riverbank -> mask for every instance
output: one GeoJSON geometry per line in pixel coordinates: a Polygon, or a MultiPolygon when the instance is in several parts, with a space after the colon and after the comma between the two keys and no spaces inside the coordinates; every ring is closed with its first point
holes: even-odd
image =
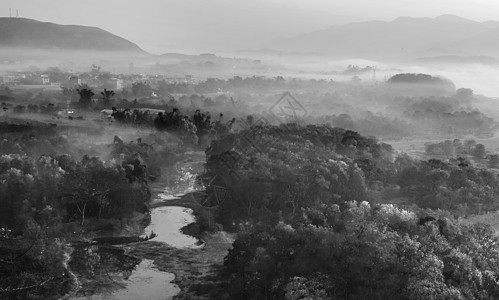
{"type": "MultiPolygon", "coordinates": [[[[201,245],[197,247],[177,248],[152,240],[131,245],[129,254],[146,259],[150,259],[159,270],[175,274],[175,279],[171,282],[178,285],[180,292],[173,299],[212,299],[223,294],[219,289],[221,281],[218,273],[223,266],[224,259],[232,245],[234,236],[223,231],[212,220],[212,210],[201,205],[205,193],[194,190],[192,180],[189,187],[190,192],[183,194],[179,197],[161,197],[160,194],[164,192],[164,187],[167,183],[166,177],[151,185],[153,199],[159,199],[148,204],[150,209],[165,207],[181,207],[190,209],[195,218],[195,222],[183,226],[180,230],[183,234],[197,238],[201,245]]],[[[196,164],[203,163],[205,158],[204,153],[192,153],[190,158],[183,162],[179,168],[192,167],[196,164]]],[[[167,169],[162,174],[168,174],[167,169]]]]}
{"type": "MultiPolygon", "coordinates": [[[[181,207],[190,209],[195,217],[195,221],[179,229],[183,234],[195,237],[202,243],[199,247],[179,248],[171,247],[164,243],[152,240],[131,245],[129,254],[142,258],[152,260],[159,270],[175,274],[175,278],[172,282],[180,287],[180,291],[173,299],[209,299],[218,298],[224,293],[220,289],[221,279],[218,274],[223,266],[224,259],[232,245],[235,236],[223,231],[213,223],[211,209],[200,205],[204,196],[202,192],[193,191],[178,197],[165,200],[154,201],[149,205],[150,209],[165,207],[181,207]]],[[[153,187],[153,196],[156,200],[161,190],[153,187]]]]}
{"type": "Polygon", "coordinates": [[[204,192],[198,192],[195,187],[195,176],[204,162],[204,153],[193,152],[188,154],[188,158],[162,171],[163,176],[150,183],[151,201],[148,205],[150,214],[138,215],[122,225],[120,232],[116,231],[119,227],[114,224],[107,231],[99,225],[100,229],[81,235],[83,245],[76,245],[75,258],[69,263],[78,276],[80,289],[75,296],[90,299],[129,299],[137,291],[137,281],[143,280],[157,283],[146,287],[140,296],[149,299],[208,299],[219,298],[224,292],[219,290],[221,280],[218,273],[223,266],[224,259],[232,245],[233,237],[221,230],[212,220],[212,210],[200,205],[204,192]],[[148,240],[143,240],[153,232],[157,235],[148,240]]]}
{"type": "Polygon", "coordinates": [[[170,282],[179,286],[180,292],[173,299],[213,299],[216,295],[217,297],[222,293],[219,289],[221,281],[219,274],[220,268],[222,268],[224,259],[232,245],[232,238],[222,231],[220,232],[203,234],[204,245],[200,248],[188,248],[180,249],[168,246],[161,242],[149,241],[131,245],[129,254],[145,259],[152,260],[157,268],[161,271],[173,273],[176,278],[170,282]]]}

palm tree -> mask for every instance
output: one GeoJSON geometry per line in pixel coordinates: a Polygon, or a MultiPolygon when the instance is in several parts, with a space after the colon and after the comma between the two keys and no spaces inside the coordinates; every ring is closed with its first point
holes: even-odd
{"type": "Polygon", "coordinates": [[[111,104],[110,103],[111,98],[115,95],[115,92],[112,90],[103,89],[105,90],[99,94],[101,94],[102,95],[103,99],[103,104],[107,106],[107,105],[111,104]]]}

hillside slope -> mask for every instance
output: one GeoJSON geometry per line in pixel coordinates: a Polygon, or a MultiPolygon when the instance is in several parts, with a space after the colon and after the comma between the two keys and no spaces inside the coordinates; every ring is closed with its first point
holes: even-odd
{"type": "Polygon", "coordinates": [[[86,26],[74,25],[62,25],[23,18],[5,18],[0,18],[0,48],[17,48],[40,49],[69,50],[113,51],[135,53],[140,54],[146,52],[137,45],[127,40],[99,28],[86,26]]]}

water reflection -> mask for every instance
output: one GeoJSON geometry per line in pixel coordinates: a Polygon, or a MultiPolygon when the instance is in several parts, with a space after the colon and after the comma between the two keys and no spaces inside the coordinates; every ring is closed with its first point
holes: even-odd
{"type": "MultiPolygon", "coordinates": [[[[195,222],[195,218],[192,214],[192,210],[184,207],[170,206],[172,207],[160,207],[152,209],[151,214],[151,222],[144,232],[147,236],[153,231],[157,236],[151,240],[167,243],[171,246],[179,248],[191,248],[199,246],[199,240],[191,236],[185,235],[180,231],[181,228],[191,223],[195,222]]],[[[204,162],[200,161],[195,162],[191,161],[186,161],[178,163],[168,171],[168,178],[166,186],[162,192],[152,201],[161,201],[177,199],[186,194],[198,190],[196,182],[196,175],[202,171],[204,162]]]]}
{"type": "MultiPolygon", "coordinates": [[[[170,283],[174,278],[174,274],[160,271],[154,267],[153,261],[132,256],[126,254],[123,249],[117,247],[92,245],[85,247],[75,247],[72,256],[69,266],[78,278],[81,285],[75,299],[172,299],[180,290],[177,285],[170,283]]],[[[162,242],[176,248],[200,248],[198,239],[181,233],[180,229],[189,224],[195,222],[195,218],[192,214],[192,210],[182,207],[172,206],[154,208],[151,212],[151,222],[144,232],[148,235],[153,231],[158,235],[151,240],[162,242]]],[[[186,161],[175,165],[166,176],[168,180],[164,189],[153,201],[157,202],[174,199],[198,189],[196,185],[196,175],[202,171],[203,165],[201,161],[186,161]]]]}
{"type": "Polygon", "coordinates": [[[151,222],[144,232],[148,234],[152,231],[158,235],[151,240],[158,241],[166,243],[171,246],[179,248],[196,247],[199,242],[196,238],[181,233],[180,229],[186,225],[195,222],[195,218],[192,214],[192,210],[182,207],[173,206],[169,207],[160,207],[156,208],[151,211],[151,222]]]}
{"type": "Polygon", "coordinates": [[[177,285],[170,283],[174,278],[174,274],[165,272],[158,271],[154,266],[152,260],[143,259],[136,267],[134,271],[128,276],[126,284],[126,289],[113,290],[109,289],[97,294],[87,297],[79,297],[74,299],[80,300],[89,299],[96,300],[113,299],[128,300],[143,299],[160,300],[171,299],[180,292],[180,290],[177,285]]]}

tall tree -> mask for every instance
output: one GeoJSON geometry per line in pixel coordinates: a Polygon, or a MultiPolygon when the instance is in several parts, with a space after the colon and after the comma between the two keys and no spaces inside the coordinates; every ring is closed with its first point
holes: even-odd
{"type": "Polygon", "coordinates": [[[87,87],[83,87],[85,88],[77,89],[78,95],[79,93],[80,98],[78,102],[78,105],[83,108],[87,108],[91,106],[92,102],[92,101],[91,97],[95,95],[91,89],[87,87]]]}
{"type": "Polygon", "coordinates": [[[475,158],[481,158],[485,157],[486,152],[485,147],[483,144],[476,144],[475,148],[474,149],[473,154],[475,158]]]}
{"type": "Polygon", "coordinates": [[[112,90],[103,89],[105,90],[99,94],[101,94],[102,95],[103,99],[103,104],[107,106],[108,105],[110,104],[111,100],[111,99],[115,94],[116,93],[112,90]]]}

